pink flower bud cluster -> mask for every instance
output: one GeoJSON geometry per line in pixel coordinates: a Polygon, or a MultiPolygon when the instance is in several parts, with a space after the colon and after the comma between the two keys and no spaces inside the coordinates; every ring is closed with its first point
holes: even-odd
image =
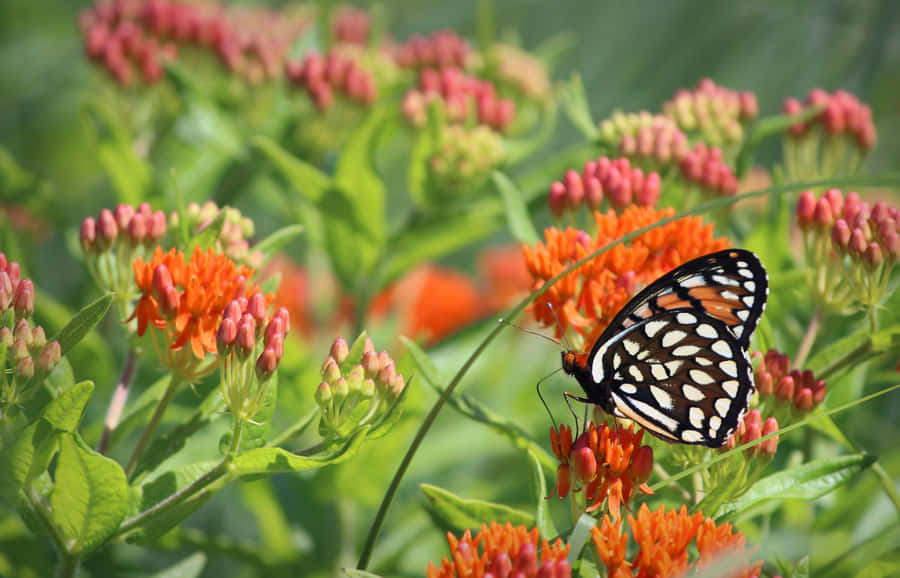
{"type": "Polygon", "coordinates": [[[0,370],[8,375],[7,380],[1,380],[3,387],[0,387],[0,413],[9,405],[14,405],[23,401],[33,390],[23,391],[21,387],[35,377],[42,378],[47,376],[60,360],[62,354],[60,345],[56,340],[48,342],[45,331],[41,326],[32,326],[28,319],[34,311],[35,288],[32,281],[27,278],[22,279],[19,263],[8,260],[4,253],[0,252],[0,323],[10,322],[10,326],[0,325],[0,344],[5,350],[5,365],[0,363],[0,370]]]}
{"type": "MultiPolygon", "coordinates": [[[[775,417],[769,417],[763,423],[761,412],[757,409],[751,409],[744,417],[734,434],[722,448],[722,452],[752,442],[779,430],[778,422],[775,417]]],[[[776,435],[745,450],[745,455],[748,459],[757,458],[764,463],[770,461],[776,453],[778,444],[778,436],[776,435]]]]}
{"type": "Polygon", "coordinates": [[[620,153],[624,156],[634,160],[647,161],[659,166],[667,166],[673,162],[679,162],[689,151],[688,139],[671,118],[663,115],[654,115],[646,111],[640,113],[626,114],[618,112],[600,123],[601,138],[611,146],[617,146],[620,153]]]}
{"type": "Polygon", "coordinates": [[[154,212],[149,203],[143,202],[136,208],[126,204],[119,204],[113,211],[102,209],[97,218],[87,217],[82,221],[79,237],[82,248],[86,255],[97,254],[108,251],[120,240],[132,248],[150,248],[156,246],[166,234],[167,226],[165,214],[159,210],[154,212]]]}
{"type": "Polygon", "coordinates": [[[818,407],[823,401],[826,395],[826,385],[824,380],[816,379],[812,371],[807,369],[802,371],[790,368],[791,362],[788,356],[773,349],[767,352],[764,356],[757,351],[753,356],[761,358],[754,372],[755,376],[755,381],[761,400],[774,399],[783,406],[790,407],[793,412],[806,413],[818,407]]]}
{"type": "Polygon", "coordinates": [[[284,339],[289,329],[289,316],[286,308],[279,308],[270,318],[267,316],[268,304],[264,293],[256,292],[249,299],[241,297],[230,302],[225,308],[216,336],[217,351],[222,358],[234,358],[240,363],[250,359],[254,363],[256,378],[261,382],[268,380],[274,373],[284,354],[284,339]],[[257,350],[261,352],[256,356],[257,350]]]}
{"type": "Polygon", "coordinates": [[[162,62],[177,59],[179,44],[207,48],[218,56],[230,72],[240,74],[253,82],[274,78],[279,75],[291,44],[308,27],[309,15],[301,14],[296,16],[267,9],[246,7],[225,8],[215,3],[162,0],[115,0],[111,2],[99,0],[92,6],[81,12],[80,21],[87,55],[93,60],[103,64],[122,86],[134,83],[135,68],[139,69],[145,83],[154,83],[162,77],[162,62]]]}
{"type": "Polygon", "coordinates": [[[28,278],[22,279],[19,263],[12,261],[8,261],[4,253],[0,252],[0,316],[12,308],[16,320],[30,317],[34,310],[35,289],[32,281],[28,278]]]}
{"type": "MultiPolygon", "coordinates": [[[[213,247],[217,253],[221,253],[234,261],[256,268],[262,265],[263,257],[262,252],[251,250],[249,240],[254,235],[255,229],[254,222],[248,217],[244,217],[238,209],[227,206],[221,208],[213,201],[209,200],[202,205],[192,202],[187,205],[185,215],[188,228],[193,234],[197,234],[213,223],[223,211],[224,217],[220,232],[214,243],[213,247]]],[[[172,212],[169,218],[171,227],[176,228],[180,220],[178,212],[172,212]]]]}
{"type": "Polygon", "coordinates": [[[737,193],[739,183],[732,170],[724,161],[722,151],[717,147],[709,147],[700,141],[688,153],[684,155],[679,164],[681,175],[688,183],[692,183],[707,191],[724,196],[731,196],[737,193]]]}
{"type": "Polygon", "coordinates": [[[352,101],[367,106],[373,104],[378,96],[377,85],[373,74],[358,64],[356,60],[339,52],[333,50],[324,56],[314,53],[307,54],[303,61],[288,61],[285,66],[285,73],[288,80],[293,86],[302,87],[320,110],[326,110],[334,103],[335,91],[352,101]]]}
{"type": "Polygon", "coordinates": [[[786,114],[797,114],[810,107],[821,106],[825,109],[812,119],[792,125],[788,131],[790,136],[799,137],[806,135],[815,126],[821,126],[828,135],[834,136],[846,134],[851,137],[862,152],[868,152],[875,146],[877,139],[877,132],[872,119],[871,109],[860,101],[853,95],[842,90],[838,90],[830,94],[822,89],[813,89],[802,103],[794,98],[785,99],[783,110],[786,114]]]}
{"type": "Polygon", "coordinates": [[[372,339],[365,338],[361,356],[350,360],[351,349],[343,338],[336,338],[321,370],[322,380],[315,394],[316,401],[320,408],[322,419],[319,431],[329,437],[337,437],[344,431],[368,424],[375,424],[401,395],[406,385],[403,376],[396,371],[393,359],[385,352],[376,353],[372,339]],[[361,404],[368,404],[364,417],[357,410],[361,404]],[[355,423],[348,423],[348,419],[356,419],[355,423]]]}
{"type": "Polygon", "coordinates": [[[497,133],[483,125],[469,129],[460,125],[451,125],[443,128],[436,152],[428,160],[428,180],[427,187],[430,193],[441,199],[447,194],[461,194],[475,190],[487,180],[492,170],[503,161],[505,154],[502,139],[497,133]]]}
{"type": "Polygon", "coordinates": [[[574,170],[567,171],[562,180],[552,183],[549,190],[548,201],[549,207],[554,217],[559,218],[568,210],[575,212],[583,202],[592,210],[598,210],[605,198],[613,209],[618,211],[630,205],[652,206],[657,202],[660,192],[660,175],[655,172],[644,173],[642,169],[632,166],[627,158],[610,159],[604,156],[584,164],[581,174],[574,170]]]}
{"type": "Polygon", "coordinates": [[[758,103],[755,94],[745,91],[740,92],[716,85],[710,78],[704,78],[699,81],[697,86],[691,90],[682,89],[676,92],[672,99],[663,105],[664,114],[672,118],[687,133],[702,133],[705,141],[715,144],[725,144],[739,142],[743,136],[743,124],[757,117],[759,112],[758,103]]]}
{"type": "Polygon", "coordinates": [[[539,101],[544,101],[551,97],[552,90],[549,75],[546,67],[541,60],[519,48],[511,45],[498,43],[491,47],[490,57],[498,83],[510,87],[522,95],[526,100],[539,101]]]}
{"type": "Polygon", "coordinates": [[[515,119],[516,107],[512,100],[498,97],[495,87],[491,82],[467,75],[457,68],[446,68],[441,70],[423,69],[419,76],[419,89],[410,89],[405,95],[401,106],[404,115],[413,126],[422,126],[426,120],[429,103],[436,99],[443,103],[446,118],[452,123],[462,123],[468,119],[473,108],[478,123],[488,126],[498,131],[505,131],[515,119]]]}
{"type": "Polygon", "coordinates": [[[837,189],[829,189],[818,200],[811,191],[805,191],[799,197],[796,214],[799,228],[804,231],[830,236],[832,247],[838,255],[848,255],[852,260],[875,268],[883,263],[894,265],[900,256],[900,232],[897,227],[900,222],[900,209],[881,201],[871,205],[861,200],[857,192],[850,192],[845,196],[837,189]]]}
{"type": "Polygon", "coordinates": [[[416,34],[405,42],[394,47],[394,59],[398,66],[405,68],[435,68],[440,69],[451,68],[462,69],[466,67],[471,52],[467,41],[452,30],[443,29],[434,32],[425,38],[416,34]]]}
{"type": "Polygon", "coordinates": [[[332,37],[337,43],[364,46],[368,44],[372,24],[371,17],[368,11],[351,5],[342,5],[335,12],[331,24],[332,37]]]}

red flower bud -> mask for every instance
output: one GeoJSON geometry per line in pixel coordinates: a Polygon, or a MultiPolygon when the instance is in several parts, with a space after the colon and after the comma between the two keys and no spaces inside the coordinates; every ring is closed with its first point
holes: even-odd
{"type": "Polygon", "coordinates": [[[29,279],[22,279],[17,285],[13,294],[12,305],[17,319],[30,317],[34,310],[34,287],[33,282],[29,279]]]}
{"type": "Polygon", "coordinates": [[[90,253],[94,246],[97,236],[97,222],[91,217],[87,217],[82,222],[80,230],[79,239],[83,250],[85,254],[90,253]]]}

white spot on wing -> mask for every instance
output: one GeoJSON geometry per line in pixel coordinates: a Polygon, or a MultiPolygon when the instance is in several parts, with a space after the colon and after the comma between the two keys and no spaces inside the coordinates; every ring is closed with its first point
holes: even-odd
{"type": "Polygon", "coordinates": [[[744,287],[748,290],[752,292],[755,292],[756,288],[755,282],[751,280],[749,280],[744,283],[744,287]]]}
{"type": "Polygon", "coordinates": [[[743,268],[738,271],[741,276],[750,279],[752,279],[754,275],[753,274],[749,269],[743,268]]]}
{"type": "Polygon", "coordinates": [[[721,285],[730,286],[739,286],[739,282],[727,276],[723,275],[713,275],[712,280],[721,285]]]}
{"type": "Polygon", "coordinates": [[[679,346],[672,350],[672,355],[680,357],[692,356],[700,351],[700,347],[692,345],[682,345],[684,346],[679,346]]]}
{"type": "Polygon", "coordinates": [[[654,422],[662,425],[670,431],[676,431],[678,423],[675,419],[647,403],[636,399],[631,399],[630,402],[636,412],[644,416],[654,422]]]}
{"type": "Polygon", "coordinates": [[[630,365],[628,368],[628,372],[635,381],[639,382],[643,381],[644,377],[639,368],[635,365],[630,365]]]}
{"type": "Polygon", "coordinates": [[[697,322],[697,317],[690,313],[686,312],[679,312],[676,316],[677,322],[684,325],[688,325],[693,324],[697,322]]]}
{"type": "Polygon", "coordinates": [[[689,443],[700,443],[703,439],[703,435],[699,432],[695,430],[684,430],[681,435],[682,440],[689,443]]]}
{"type": "Polygon", "coordinates": [[[736,311],[736,315],[741,321],[745,321],[748,319],[749,315],[749,311],[745,310],[741,310],[737,312],[736,311]]]}
{"type": "Polygon", "coordinates": [[[671,330],[663,335],[662,340],[662,346],[668,348],[673,346],[679,342],[687,336],[686,332],[678,330],[671,330]]]}
{"type": "Polygon", "coordinates": [[[720,416],[725,417],[727,414],[731,406],[731,401],[726,398],[720,398],[716,400],[714,406],[716,411],[720,416]]]}
{"type": "Polygon", "coordinates": [[[705,394],[698,388],[694,386],[685,383],[682,387],[682,393],[685,398],[691,401],[701,401],[705,398],[705,394]]]}
{"type": "Polygon", "coordinates": [[[689,374],[690,378],[696,383],[700,385],[706,385],[710,384],[714,382],[713,378],[707,373],[704,371],[696,369],[690,369],[689,374]]]}
{"type": "Polygon", "coordinates": [[[754,302],[754,298],[752,295],[748,295],[744,297],[743,297],[742,301],[749,307],[752,307],[754,302]]]}
{"type": "Polygon", "coordinates": [[[694,287],[703,286],[707,284],[706,280],[700,275],[696,275],[680,282],[680,285],[685,288],[690,288],[694,287]]]}
{"type": "Polygon", "coordinates": [[[620,367],[621,363],[622,362],[621,357],[618,353],[614,353],[612,362],[613,368],[614,369],[616,369],[620,367]]]}
{"type": "Polygon", "coordinates": [[[708,366],[713,365],[713,362],[707,358],[703,357],[698,357],[694,358],[694,360],[698,365],[704,366],[708,366]]]}
{"type": "Polygon", "coordinates": [[[647,337],[650,338],[654,337],[657,333],[667,325],[668,325],[668,321],[654,320],[656,321],[648,321],[644,326],[644,331],[647,337]]]}
{"type": "Polygon", "coordinates": [[[619,390],[626,394],[631,395],[637,393],[637,387],[632,384],[624,383],[619,385],[619,390]]]}
{"type": "Polygon", "coordinates": [[[723,291],[719,294],[724,298],[730,300],[736,300],[740,297],[738,295],[730,291],[725,290],[727,291],[723,291]]]}
{"type": "Polygon", "coordinates": [[[651,385],[650,388],[651,393],[656,401],[662,408],[667,409],[672,409],[673,403],[671,396],[663,389],[657,386],[651,385]]]}
{"type": "Polygon", "coordinates": [[[711,430],[717,431],[721,426],[722,420],[717,416],[711,416],[708,421],[711,430]]]}
{"type": "Polygon", "coordinates": [[[695,427],[699,429],[703,427],[704,417],[704,412],[698,407],[694,406],[689,409],[689,420],[691,424],[695,427]]]}
{"type": "Polygon", "coordinates": [[[737,395],[739,387],[739,382],[736,380],[730,380],[724,381],[721,385],[722,389],[731,397],[733,398],[737,395]]]}
{"type": "Polygon", "coordinates": [[[695,330],[698,335],[705,338],[709,339],[713,339],[718,337],[718,333],[712,325],[704,323],[697,326],[695,330]]]}
{"type": "Polygon", "coordinates": [[[728,359],[732,358],[732,352],[729,346],[726,341],[719,339],[713,343],[710,347],[713,351],[721,357],[728,359]]]}
{"type": "Polygon", "coordinates": [[[664,364],[670,375],[674,375],[676,373],[683,363],[682,361],[678,360],[673,360],[667,362],[664,364]]]}
{"type": "Polygon", "coordinates": [[[652,376],[657,380],[660,381],[667,379],[670,376],[667,372],[665,367],[661,364],[653,364],[650,368],[652,376]]]}
{"type": "Polygon", "coordinates": [[[731,360],[720,362],[719,366],[722,370],[725,373],[731,377],[737,377],[738,373],[737,366],[735,362],[731,360]]]}
{"type": "Polygon", "coordinates": [[[625,349],[629,354],[633,356],[637,354],[640,349],[640,347],[638,343],[634,341],[625,338],[622,342],[625,349]]]}

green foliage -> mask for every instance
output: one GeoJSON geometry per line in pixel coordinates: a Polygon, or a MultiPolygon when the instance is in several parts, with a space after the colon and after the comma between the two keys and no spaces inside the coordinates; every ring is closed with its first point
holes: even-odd
{"type": "MultiPolygon", "coordinates": [[[[179,40],[182,30],[160,36],[138,23],[143,44],[117,44],[128,71],[115,80],[116,53],[92,58],[89,31],[103,15],[40,1],[6,10],[0,29],[9,53],[29,58],[0,60],[0,251],[35,283],[34,346],[0,342],[0,388],[21,387],[30,394],[0,407],[0,574],[14,576],[135,575],[168,577],[422,575],[427,565],[450,557],[445,536],[509,521],[568,544],[573,576],[607,575],[590,533],[614,508],[602,499],[592,511],[575,457],[561,464],[546,435],[549,423],[583,423],[582,408],[558,394],[573,383],[557,375],[559,348],[533,336],[525,318],[540,293],[560,291],[557,281],[519,281],[518,245],[547,244],[542,228],[580,228],[592,237],[597,227],[582,203],[558,220],[547,211],[547,188],[601,155],[619,156],[620,146],[601,137],[598,122],[614,110],[659,112],[677,87],[690,87],[702,76],[758,95],[760,117],[743,124],[723,156],[749,193],[695,202],[702,194],[673,161],[630,159],[645,174],[658,169],[663,197],[679,217],[701,217],[732,245],[754,250],[770,274],[769,306],[753,338],[750,351],[777,349],[827,383],[826,399],[808,413],[776,394],[755,398],[750,407],[779,420],[777,453],[762,438],[728,452],[675,446],[644,436],[655,466],[645,487],[622,500],[622,517],[637,516],[640,507],[697,510],[741,531],[767,576],[894,576],[900,569],[897,361],[900,356],[900,295],[897,276],[889,277],[883,300],[865,309],[842,309],[809,298],[820,263],[805,263],[807,232],[797,232],[796,195],[803,190],[858,190],[863,200],[897,205],[898,122],[892,118],[900,60],[882,49],[900,13],[891,3],[857,4],[849,21],[839,1],[812,12],[787,5],[695,6],[684,1],[638,6],[592,4],[511,6],[480,0],[476,9],[386,4],[367,11],[371,34],[355,47],[341,46],[357,73],[371,74],[378,93],[352,95],[365,81],[331,68],[315,85],[313,73],[287,74],[307,56],[342,44],[331,28],[341,9],[329,5],[226,12],[235,37],[267,39],[229,52],[227,44],[179,40]],[[136,336],[137,298],[93,284],[81,219],[122,203],[137,207],[143,201],[173,217],[159,245],[187,252],[234,242],[262,257],[248,283],[274,293],[291,314],[289,333],[273,344],[260,318],[242,338],[255,340],[249,353],[219,332],[224,305],[191,329],[204,335],[197,362],[190,344],[171,342],[194,319],[199,300],[153,317],[143,338],[136,336]],[[870,156],[822,130],[805,152],[819,164],[849,157],[852,174],[794,183],[785,133],[799,122],[817,122],[823,106],[781,115],[781,99],[804,96],[814,86],[845,87],[871,106],[880,142],[870,156]],[[465,71],[515,110],[509,123],[491,122],[489,98],[450,102],[391,55],[402,47],[401,16],[423,34],[449,26],[470,39],[465,71]],[[238,208],[256,227],[242,237],[220,213],[198,231],[187,224],[187,204],[209,200],[238,208]],[[263,399],[249,418],[223,402],[224,366],[241,356],[236,380],[263,399]],[[322,366],[329,345],[338,334],[356,335],[336,379],[322,366]],[[38,366],[42,338],[59,342],[61,357],[50,369],[38,366]],[[518,48],[540,40],[520,61],[502,62],[497,43],[518,48]],[[323,419],[330,395],[349,409],[334,428],[323,419]],[[148,55],[159,56],[159,80],[147,83],[148,55]],[[512,243],[500,267],[485,250],[512,243]],[[545,94],[530,96],[527,84],[546,74],[545,94]],[[364,358],[368,338],[385,352],[364,358]],[[825,29],[826,47],[806,33],[825,29]],[[551,417],[533,392],[539,382],[551,417]],[[748,180],[762,167],[770,183],[748,180]],[[115,299],[118,317],[105,315],[115,299]]],[[[116,212],[116,231],[96,232],[93,250],[125,265],[148,234],[116,212]]],[[[19,320],[0,285],[0,326],[13,334],[19,320]]],[[[718,576],[747,553],[733,552],[693,573],[718,576]]],[[[713,129],[683,127],[691,148],[713,129]]],[[[155,280],[150,307],[172,305],[155,280]]],[[[615,240],[625,248],[661,223],[615,240]]],[[[573,264],[555,280],[598,257],[607,247],[573,264]]],[[[602,304],[578,302],[579,315],[602,304]]],[[[573,349],[591,347],[579,333],[573,349]]],[[[701,117],[722,113],[712,105],[701,117]]]]}

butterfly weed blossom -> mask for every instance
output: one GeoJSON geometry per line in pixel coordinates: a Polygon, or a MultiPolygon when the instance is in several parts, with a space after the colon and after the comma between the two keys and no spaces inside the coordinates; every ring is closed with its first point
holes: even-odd
{"type": "Polygon", "coordinates": [[[583,493],[587,512],[599,509],[605,502],[609,512],[618,519],[621,507],[630,503],[637,490],[648,495],[653,493],[646,483],[650,476],[653,464],[653,450],[648,446],[642,445],[643,431],[635,432],[633,427],[610,427],[606,424],[596,425],[589,421],[584,431],[573,444],[571,428],[562,424],[558,430],[550,429],[552,450],[561,463],[557,469],[557,483],[554,491],[562,499],[571,493],[583,493]]]}
{"type": "Polygon", "coordinates": [[[653,512],[643,503],[635,516],[628,515],[629,533],[625,532],[622,518],[614,521],[606,515],[600,524],[591,529],[592,539],[598,555],[606,567],[609,578],[641,578],[687,575],[689,571],[700,572],[708,570],[719,576],[728,576],[734,578],[747,578],[760,576],[762,562],[750,560],[752,549],[747,547],[745,537],[739,532],[734,532],[730,523],[717,524],[712,518],[705,518],[701,512],[690,515],[683,504],[678,510],[668,510],[663,506],[653,512]],[[628,541],[633,541],[636,546],[629,557],[628,541]]]}
{"type": "Polygon", "coordinates": [[[498,578],[569,578],[572,574],[567,557],[570,547],[557,538],[554,542],[542,539],[537,528],[528,529],[524,526],[514,526],[508,522],[502,525],[492,521],[490,526],[484,524],[474,538],[467,529],[460,539],[448,532],[447,538],[451,553],[450,558],[443,558],[440,568],[430,562],[425,574],[429,578],[493,577],[498,578]]]}
{"type": "MultiPolygon", "coordinates": [[[[190,381],[198,380],[214,371],[218,364],[216,336],[223,313],[230,302],[238,298],[249,298],[259,290],[249,280],[255,271],[243,265],[239,266],[223,255],[215,253],[212,249],[203,250],[196,248],[188,261],[180,251],[172,249],[165,253],[158,247],[149,263],[139,257],[133,264],[136,282],[141,294],[131,317],[137,320],[137,334],[142,337],[149,329],[158,355],[164,366],[190,381]]],[[[267,296],[266,301],[270,303],[273,297],[267,296]]]]}

